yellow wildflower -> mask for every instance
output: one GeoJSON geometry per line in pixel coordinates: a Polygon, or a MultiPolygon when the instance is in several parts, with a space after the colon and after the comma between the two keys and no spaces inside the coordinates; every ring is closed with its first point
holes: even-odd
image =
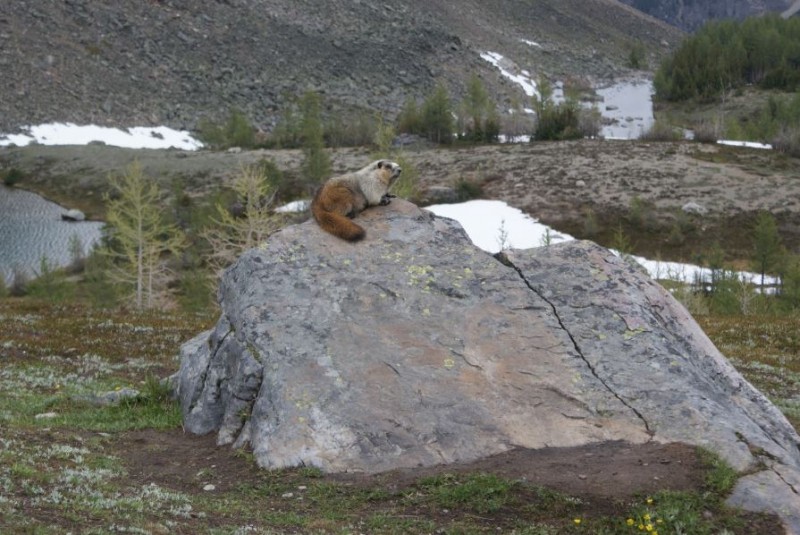
{"type": "Polygon", "coordinates": [[[654,528],[653,529],[653,525],[648,523],[645,527],[645,530],[648,532],[652,532],[654,528]]]}
{"type": "Polygon", "coordinates": [[[646,502],[648,505],[652,505],[653,503],[653,499],[648,497],[646,501],[646,502]]]}
{"type": "Polygon", "coordinates": [[[633,526],[634,522],[635,521],[631,518],[629,518],[626,520],[626,524],[629,526],[633,526]]]}
{"type": "Polygon", "coordinates": [[[574,522],[576,525],[580,525],[582,520],[580,518],[576,518],[575,517],[574,522]]]}
{"type": "Polygon", "coordinates": [[[639,530],[642,531],[644,530],[644,526],[643,524],[639,524],[638,527],[639,530]]]}
{"type": "Polygon", "coordinates": [[[645,521],[649,521],[651,520],[651,516],[649,514],[646,514],[642,516],[645,521]]]}

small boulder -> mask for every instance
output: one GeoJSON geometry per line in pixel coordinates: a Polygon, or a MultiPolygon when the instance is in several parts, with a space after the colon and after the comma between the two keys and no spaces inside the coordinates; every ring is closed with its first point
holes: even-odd
{"type": "Polygon", "coordinates": [[[688,214],[697,215],[704,215],[708,213],[708,209],[704,206],[694,201],[686,202],[682,207],[682,211],[688,214]]]}
{"type": "Polygon", "coordinates": [[[85,214],[81,211],[77,209],[71,209],[66,212],[61,214],[61,218],[65,221],[76,222],[80,222],[86,220],[85,214]]]}

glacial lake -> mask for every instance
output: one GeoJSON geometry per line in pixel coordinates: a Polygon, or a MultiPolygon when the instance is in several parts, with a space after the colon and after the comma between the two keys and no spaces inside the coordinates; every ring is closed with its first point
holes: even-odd
{"type": "Polygon", "coordinates": [[[100,241],[103,222],[68,222],[62,220],[61,215],[67,212],[67,209],[30,192],[0,185],[0,274],[7,284],[11,282],[15,269],[20,270],[31,276],[35,276],[39,271],[42,258],[46,258],[49,264],[56,266],[67,266],[72,260],[70,249],[70,242],[73,236],[77,236],[85,255],[100,241]]]}

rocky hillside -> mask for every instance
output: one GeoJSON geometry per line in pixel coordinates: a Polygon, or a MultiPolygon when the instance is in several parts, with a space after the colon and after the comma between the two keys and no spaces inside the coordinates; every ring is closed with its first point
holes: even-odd
{"type": "Polygon", "coordinates": [[[670,24],[688,31],[694,31],[709,20],[724,19],[742,19],[750,16],[773,12],[778,13],[794,14],[800,6],[799,0],[620,0],[623,2],[670,24]]]}
{"type": "Polygon", "coordinates": [[[57,121],[122,126],[161,124],[178,128],[193,128],[201,117],[222,118],[232,106],[242,109],[257,126],[267,129],[275,123],[277,111],[295,96],[311,88],[322,93],[329,108],[360,108],[395,113],[409,95],[424,97],[438,81],[444,81],[454,95],[461,93],[470,74],[477,73],[501,102],[522,91],[479,55],[490,50],[513,61],[508,67],[530,70],[534,75],[611,77],[624,73],[627,54],[634,42],[644,42],[652,63],[680,41],[683,33],[612,0],[400,0],[387,4],[353,0],[169,0],[118,2],[107,0],[9,0],[0,3],[0,133],[23,125],[57,121]]]}

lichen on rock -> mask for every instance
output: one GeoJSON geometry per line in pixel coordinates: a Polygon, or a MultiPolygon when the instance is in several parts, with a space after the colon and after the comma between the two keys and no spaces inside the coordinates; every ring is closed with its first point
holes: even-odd
{"type": "MultiPolygon", "coordinates": [[[[680,441],[713,449],[738,470],[757,470],[768,461],[788,474],[800,475],[800,439],[781,413],[728,363],[681,305],[663,288],[604,248],[589,242],[576,242],[492,256],[473,246],[459,224],[397,199],[389,206],[367,210],[359,218],[368,238],[354,245],[322,232],[313,222],[288,227],[272,236],[264,248],[251,249],[223,274],[219,293],[222,316],[217,326],[184,345],[177,381],[186,430],[196,433],[217,432],[218,443],[250,447],[261,467],[316,466],[328,472],[355,471],[371,472],[474,460],[515,448],[569,447],[614,440],[636,443],[680,441]]],[[[789,503],[800,503],[789,485],[783,485],[789,503]]]]}

